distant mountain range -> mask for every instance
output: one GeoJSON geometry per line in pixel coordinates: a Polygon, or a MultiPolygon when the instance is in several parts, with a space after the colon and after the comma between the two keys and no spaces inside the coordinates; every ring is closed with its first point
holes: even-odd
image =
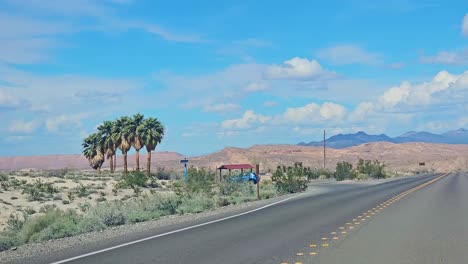
{"type": "MultiPolygon", "coordinates": [[[[414,131],[408,132],[397,137],[392,138],[384,134],[376,135],[370,135],[361,131],[354,134],[339,134],[331,137],[326,140],[326,146],[331,148],[340,149],[372,142],[383,142],[400,143],[415,142],[434,143],[457,144],[468,144],[468,130],[463,128],[457,130],[451,131],[441,134],[437,134],[421,131],[423,132],[416,132],[414,131]]],[[[303,146],[323,146],[323,141],[315,141],[307,143],[303,142],[297,144],[303,146]]]]}

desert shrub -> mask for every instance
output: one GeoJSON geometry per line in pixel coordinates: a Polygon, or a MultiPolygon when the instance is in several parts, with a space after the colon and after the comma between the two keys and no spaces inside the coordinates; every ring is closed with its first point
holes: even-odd
{"type": "Polygon", "coordinates": [[[106,226],[115,226],[122,225],[127,223],[127,218],[122,209],[122,202],[105,202],[97,205],[97,206],[89,208],[89,210],[87,210],[87,214],[89,214],[94,217],[96,217],[106,226]]]}
{"type": "Polygon", "coordinates": [[[358,173],[356,177],[356,180],[363,181],[368,180],[368,178],[369,178],[367,174],[358,173]]]}
{"type": "Polygon", "coordinates": [[[28,207],[24,209],[24,213],[26,213],[28,215],[32,215],[38,212],[35,211],[37,210],[32,209],[34,208],[28,207]]]}
{"type": "Polygon", "coordinates": [[[237,196],[242,195],[251,196],[256,194],[256,192],[253,186],[255,186],[249,182],[238,182],[227,179],[226,181],[220,183],[219,186],[219,194],[221,195],[228,196],[235,195],[237,196]]]}
{"type": "Polygon", "coordinates": [[[260,182],[260,198],[263,199],[269,199],[278,196],[278,192],[277,189],[273,183],[269,180],[265,180],[260,182]]]}
{"type": "Polygon", "coordinates": [[[104,230],[106,226],[101,220],[101,218],[97,217],[97,216],[89,214],[88,214],[83,217],[83,218],[78,224],[78,229],[79,231],[84,233],[88,232],[104,230]]]}
{"type": "Polygon", "coordinates": [[[336,170],[334,174],[335,179],[338,181],[342,181],[346,179],[351,179],[355,178],[355,172],[354,172],[352,164],[348,162],[344,161],[342,162],[338,162],[336,166],[336,170]]]}
{"type": "Polygon", "coordinates": [[[10,187],[10,185],[8,181],[2,181],[1,183],[0,181],[0,186],[1,186],[3,190],[8,191],[10,187]]]}
{"type": "Polygon", "coordinates": [[[49,198],[53,197],[53,194],[59,192],[58,188],[57,188],[52,184],[54,183],[48,183],[44,182],[39,179],[36,180],[36,181],[31,184],[26,184],[22,185],[22,192],[23,194],[27,194],[28,200],[33,201],[39,201],[44,199],[45,198],[49,198]]]}
{"type": "Polygon", "coordinates": [[[7,250],[19,244],[15,233],[10,231],[5,231],[0,234],[0,252],[3,251],[7,250]]]}
{"type": "Polygon", "coordinates": [[[26,220],[18,234],[19,241],[23,243],[44,241],[46,240],[70,236],[80,233],[77,227],[80,217],[73,211],[68,211],[64,212],[59,210],[52,210],[45,213],[45,214],[30,218],[26,220]]]}
{"type": "Polygon", "coordinates": [[[43,206],[38,210],[40,211],[38,212],[45,213],[56,210],[57,208],[58,207],[54,204],[47,204],[43,206]]]}
{"type": "Polygon", "coordinates": [[[9,179],[8,175],[1,173],[0,174],[0,182],[8,181],[9,179]]]}
{"type": "Polygon", "coordinates": [[[278,191],[282,193],[293,193],[303,191],[307,189],[307,178],[305,177],[304,170],[302,163],[296,163],[293,167],[278,166],[276,172],[273,174],[272,179],[276,186],[278,191]]]}
{"type": "Polygon", "coordinates": [[[372,160],[367,160],[359,159],[358,163],[356,168],[358,173],[365,174],[369,176],[370,177],[379,179],[382,178],[386,178],[387,176],[385,172],[385,164],[377,160],[371,161],[372,160]]]}
{"type": "Polygon", "coordinates": [[[192,167],[188,169],[188,179],[185,185],[187,193],[199,193],[212,194],[212,191],[215,179],[215,174],[211,172],[207,171],[203,168],[199,169],[192,167]]]}
{"type": "Polygon", "coordinates": [[[89,187],[82,184],[80,184],[80,185],[74,188],[73,191],[78,197],[85,197],[89,195],[90,194],[89,187]]]}
{"type": "Polygon", "coordinates": [[[203,193],[194,193],[194,194],[182,198],[181,201],[180,205],[177,207],[176,211],[178,214],[197,213],[205,211],[214,208],[216,205],[215,201],[209,196],[203,193]]]}
{"type": "Polygon", "coordinates": [[[159,180],[170,180],[171,178],[171,173],[164,168],[158,167],[156,171],[156,173],[152,173],[151,176],[159,180]]]}
{"type": "Polygon", "coordinates": [[[123,189],[127,188],[142,187],[146,187],[146,184],[148,180],[148,178],[146,174],[142,172],[138,172],[134,171],[123,177],[121,179],[118,184],[118,188],[123,188],[123,189]]]}

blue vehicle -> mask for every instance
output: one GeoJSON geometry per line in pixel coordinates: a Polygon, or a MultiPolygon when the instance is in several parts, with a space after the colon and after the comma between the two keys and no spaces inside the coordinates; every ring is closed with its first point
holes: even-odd
{"type": "Polygon", "coordinates": [[[245,182],[252,182],[255,184],[259,183],[258,182],[258,177],[255,172],[252,172],[248,173],[244,172],[244,173],[234,176],[230,177],[229,180],[235,182],[240,182],[238,183],[245,182]]]}

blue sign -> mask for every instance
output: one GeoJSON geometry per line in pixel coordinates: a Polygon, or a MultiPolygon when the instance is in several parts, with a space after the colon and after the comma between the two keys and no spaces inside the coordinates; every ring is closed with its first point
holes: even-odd
{"type": "Polygon", "coordinates": [[[181,161],[179,162],[184,164],[184,180],[187,181],[188,179],[188,173],[187,164],[189,160],[187,160],[186,158],[183,160],[179,160],[181,161]]]}

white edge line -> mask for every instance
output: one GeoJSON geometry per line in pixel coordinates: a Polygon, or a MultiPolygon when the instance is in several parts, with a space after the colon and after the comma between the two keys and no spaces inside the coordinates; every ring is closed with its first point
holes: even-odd
{"type": "Polygon", "coordinates": [[[298,197],[307,194],[302,192],[301,194],[281,200],[258,208],[245,212],[230,216],[219,219],[214,220],[199,224],[183,228],[152,236],[137,240],[125,243],[111,247],[95,251],[66,259],[55,262],[49,264],[58,264],[65,263],[79,259],[98,254],[116,249],[135,244],[149,240],[162,237],[192,229],[203,226],[219,222],[238,217],[244,215],[252,213],[287,201],[298,197]]]}

